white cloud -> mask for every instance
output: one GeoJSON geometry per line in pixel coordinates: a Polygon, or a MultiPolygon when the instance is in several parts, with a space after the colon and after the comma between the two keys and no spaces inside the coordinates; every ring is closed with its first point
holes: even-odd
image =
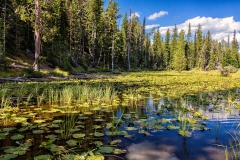
{"type": "MultiPolygon", "coordinates": [[[[234,20],[232,16],[230,17],[222,18],[202,17],[199,16],[194,18],[186,20],[184,23],[180,24],[177,25],[177,26],[179,33],[181,29],[185,30],[185,34],[186,32],[187,34],[189,22],[191,24],[192,38],[194,37],[194,34],[198,27],[198,24],[200,24],[202,28],[203,34],[206,34],[208,30],[209,31],[210,31],[212,38],[217,40],[220,41],[223,39],[227,40],[228,39],[228,35],[230,36],[230,40],[231,42],[233,38],[233,34],[234,28],[237,32],[237,39],[239,43],[240,41],[240,34],[238,33],[240,30],[240,22],[234,20]]],[[[164,27],[160,27],[160,31],[162,35],[165,35],[168,28],[172,31],[174,27],[175,26],[166,26],[164,27]]]]}
{"type": "Polygon", "coordinates": [[[151,29],[155,27],[159,27],[161,25],[157,24],[154,24],[150,25],[146,25],[145,27],[146,31],[147,29],[151,29]]]}
{"type": "Polygon", "coordinates": [[[168,12],[166,11],[161,11],[157,13],[155,13],[146,18],[149,20],[156,20],[158,18],[168,14],[168,12]]]}
{"type": "MultiPolygon", "coordinates": [[[[139,12],[135,12],[131,14],[131,18],[138,17],[140,17],[140,13],[139,12]]],[[[130,19],[130,16],[129,17],[130,19]]]]}

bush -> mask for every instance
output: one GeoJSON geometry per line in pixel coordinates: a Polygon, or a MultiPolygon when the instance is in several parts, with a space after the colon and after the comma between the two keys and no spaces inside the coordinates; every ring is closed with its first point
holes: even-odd
{"type": "Polygon", "coordinates": [[[221,74],[221,75],[226,77],[227,76],[231,73],[235,73],[239,70],[235,67],[233,66],[227,66],[225,67],[220,70],[221,74]]]}
{"type": "Polygon", "coordinates": [[[43,73],[36,71],[32,68],[25,68],[24,70],[23,68],[20,74],[21,76],[25,76],[24,75],[30,78],[39,78],[43,77],[43,73]]]}

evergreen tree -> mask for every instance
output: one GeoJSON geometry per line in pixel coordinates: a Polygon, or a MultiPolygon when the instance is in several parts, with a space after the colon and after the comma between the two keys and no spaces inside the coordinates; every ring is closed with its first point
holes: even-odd
{"type": "Polygon", "coordinates": [[[186,43],[184,39],[185,32],[183,31],[185,30],[181,30],[179,34],[179,36],[176,47],[176,51],[174,55],[173,61],[173,65],[174,69],[180,72],[181,72],[181,71],[186,69],[187,61],[185,54],[185,47],[186,43]]]}
{"type": "Polygon", "coordinates": [[[236,58],[237,63],[236,67],[239,67],[240,65],[240,61],[239,63],[240,58],[239,57],[239,53],[238,49],[239,49],[238,43],[236,37],[236,30],[234,30],[233,38],[232,43],[232,55],[235,60],[236,58]]]}
{"type": "Polygon", "coordinates": [[[178,30],[176,24],[175,25],[175,26],[173,30],[173,33],[171,39],[171,43],[170,58],[170,69],[174,68],[173,67],[173,59],[177,49],[177,44],[178,34],[178,30]]]}
{"type": "Polygon", "coordinates": [[[170,69],[170,38],[171,34],[170,36],[170,31],[171,30],[167,29],[165,39],[165,48],[164,57],[165,67],[166,69],[170,69]]]}
{"type": "Polygon", "coordinates": [[[153,41],[152,49],[153,47],[153,61],[154,59],[153,65],[155,69],[159,69],[161,60],[161,56],[162,50],[161,45],[162,47],[161,40],[161,36],[158,28],[157,30],[154,34],[153,41]]]}
{"type": "Polygon", "coordinates": [[[203,68],[204,66],[204,57],[205,59],[204,55],[203,42],[202,32],[202,28],[200,24],[199,23],[198,28],[196,32],[196,38],[195,45],[196,43],[195,47],[196,57],[197,67],[199,68],[203,68]]]}

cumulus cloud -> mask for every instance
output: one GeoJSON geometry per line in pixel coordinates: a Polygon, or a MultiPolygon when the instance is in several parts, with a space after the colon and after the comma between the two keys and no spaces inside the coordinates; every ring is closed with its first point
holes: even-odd
{"type": "Polygon", "coordinates": [[[161,11],[157,13],[155,13],[146,18],[149,20],[156,20],[156,19],[166,15],[169,13],[166,11],[161,11]]]}
{"type": "MultiPolygon", "coordinates": [[[[230,17],[222,18],[202,17],[199,16],[194,18],[186,20],[185,22],[181,24],[177,24],[178,31],[180,32],[181,29],[185,30],[185,31],[187,34],[189,22],[191,25],[192,36],[193,38],[194,34],[198,27],[198,24],[200,24],[202,28],[203,34],[206,34],[209,30],[213,39],[217,39],[219,41],[223,40],[221,39],[227,40],[228,38],[228,34],[230,37],[230,41],[231,41],[233,37],[233,34],[234,28],[237,32],[237,39],[239,43],[240,41],[240,34],[238,33],[240,30],[240,22],[234,20],[232,16],[230,17]]],[[[164,27],[160,27],[160,31],[162,35],[165,35],[168,28],[172,31],[174,27],[175,26],[166,26],[164,27]]]]}
{"type": "Polygon", "coordinates": [[[153,24],[151,25],[147,25],[146,24],[145,29],[151,29],[155,27],[159,27],[161,25],[157,24],[153,24]]]}

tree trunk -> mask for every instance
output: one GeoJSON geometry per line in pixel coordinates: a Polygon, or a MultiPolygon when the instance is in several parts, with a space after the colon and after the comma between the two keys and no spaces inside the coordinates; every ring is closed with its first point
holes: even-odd
{"type": "Polygon", "coordinates": [[[34,70],[39,71],[40,71],[39,63],[39,59],[41,47],[41,41],[40,28],[41,12],[39,1],[40,0],[35,0],[35,27],[34,35],[35,41],[35,60],[33,66],[34,70]]]}
{"type": "Polygon", "coordinates": [[[112,44],[112,72],[114,72],[114,33],[113,31],[112,44]]]}

